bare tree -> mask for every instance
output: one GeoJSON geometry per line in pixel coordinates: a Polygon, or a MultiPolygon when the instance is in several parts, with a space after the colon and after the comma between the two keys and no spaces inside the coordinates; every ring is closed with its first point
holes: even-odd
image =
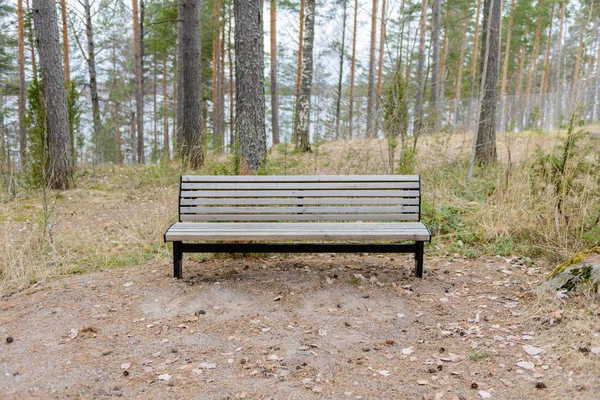
{"type": "Polygon", "coordinates": [[[417,72],[417,90],[414,123],[414,128],[415,146],[417,138],[420,133],[422,128],[423,110],[423,106],[425,87],[424,67],[425,63],[425,52],[426,30],[426,20],[428,0],[422,0],[421,7],[421,11],[419,27],[420,36],[419,41],[419,50],[417,72]]]}
{"type": "Polygon", "coordinates": [[[475,160],[479,161],[486,164],[496,160],[497,156],[496,151],[496,109],[498,93],[497,87],[499,62],[501,7],[500,0],[484,0],[484,11],[482,35],[482,44],[483,42],[481,57],[483,61],[481,74],[482,78],[481,89],[482,93],[481,108],[475,146],[475,160]]]}
{"type": "Polygon", "coordinates": [[[433,115],[433,129],[435,132],[439,128],[439,124],[442,111],[441,95],[440,91],[441,83],[441,79],[439,71],[440,63],[440,43],[441,21],[441,0],[433,0],[432,25],[432,34],[431,38],[433,51],[432,58],[432,100],[434,117],[433,115]]]}
{"type": "Polygon", "coordinates": [[[183,4],[179,10],[184,14],[178,17],[183,20],[182,37],[179,44],[184,46],[183,60],[183,80],[185,84],[185,90],[183,98],[183,116],[182,133],[187,161],[191,169],[198,169],[204,165],[204,158],[202,134],[203,130],[202,101],[202,82],[200,28],[200,18],[201,4],[200,0],[181,0],[183,4]]]}
{"type": "Polygon", "coordinates": [[[278,95],[277,72],[277,34],[276,15],[277,17],[276,8],[276,0],[271,0],[270,5],[271,8],[270,13],[270,64],[271,96],[272,132],[272,140],[274,145],[279,144],[280,141],[279,136],[279,120],[278,95]]]}
{"type": "Polygon", "coordinates": [[[353,123],[354,101],[354,92],[355,88],[354,86],[355,76],[356,54],[357,30],[358,1],[359,0],[355,0],[354,9],[353,35],[351,64],[350,79],[349,109],[348,116],[348,134],[346,135],[346,139],[352,139],[353,135],[353,123]]]}
{"type": "Polygon", "coordinates": [[[306,0],[306,5],[304,27],[303,49],[302,76],[301,87],[298,104],[297,121],[296,127],[297,149],[303,152],[310,152],[310,115],[312,87],[313,61],[314,25],[315,21],[315,8],[316,4],[315,0],[306,0]]]}
{"type": "Polygon", "coordinates": [[[256,171],[264,160],[266,152],[265,102],[264,95],[263,18],[263,0],[234,0],[236,76],[236,132],[239,142],[239,155],[241,159],[242,168],[248,171],[256,171]]]}
{"type": "Polygon", "coordinates": [[[138,12],[138,0],[132,0],[133,10],[133,21],[134,43],[135,73],[135,87],[137,126],[137,154],[136,161],[141,164],[145,163],[144,144],[143,108],[143,78],[142,55],[142,39],[140,22],[138,12]]]}
{"type": "Polygon", "coordinates": [[[70,188],[73,182],[72,155],[64,73],[61,60],[56,6],[53,0],[33,0],[33,17],[43,85],[47,124],[47,136],[49,163],[47,182],[50,188],[62,190],[70,188]]]}
{"type": "Polygon", "coordinates": [[[17,7],[18,29],[18,56],[19,78],[19,92],[18,105],[19,127],[19,144],[21,169],[24,169],[26,162],[26,149],[27,145],[26,140],[25,119],[26,99],[26,90],[27,92],[25,77],[25,44],[23,4],[23,0],[18,0],[17,7]]]}
{"type": "Polygon", "coordinates": [[[367,129],[366,136],[372,138],[377,136],[375,120],[376,99],[375,76],[376,64],[375,66],[376,50],[377,15],[378,5],[378,0],[373,0],[371,20],[371,36],[369,58],[369,64],[367,104],[367,129]]]}

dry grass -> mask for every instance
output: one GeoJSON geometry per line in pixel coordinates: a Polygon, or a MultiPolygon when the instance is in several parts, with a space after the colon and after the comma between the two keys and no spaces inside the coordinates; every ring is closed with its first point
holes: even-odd
{"type": "MultiPolygon", "coordinates": [[[[49,215],[44,217],[42,196],[39,191],[22,190],[14,196],[2,198],[2,210],[0,214],[0,286],[14,290],[52,276],[147,263],[151,261],[166,261],[170,256],[168,247],[162,243],[162,235],[166,227],[176,219],[177,182],[181,170],[176,164],[145,166],[104,166],[99,169],[97,182],[93,181],[90,170],[82,170],[77,179],[77,189],[48,195],[49,215]]],[[[536,195],[530,191],[530,159],[538,145],[546,151],[556,150],[565,133],[557,132],[546,135],[532,133],[498,136],[499,165],[486,169],[476,169],[473,180],[468,186],[465,182],[471,139],[469,135],[432,135],[421,137],[415,171],[423,176],[425,199],[423,217],[434,231],[435,240],[428,253],[458,253],[471,257],[487,254],[545,256],[553,260],[562,258],[581,249],[600,236],[587,235],[590,223],[600,211],[599,182],[592,174],[584,175],[580,184],[582,191],[574,192],[565,205],[568,217],[556,223],[554,211],[555,200],[550,194],[536,195]]],[[[313,148],[313,152],[307,155],[293,154],[291,146],[281,145],[270,150],[268,165],[263,172],[273,174],[389,174],[387,141],[380,139],[328,142],[313,148]]],[[[194,173],[217,174],[231,173],[232,163],[230,156],[209,157],[206,168],[194,173]]],[[[598,157],[599,143],[589,141],[596,151],[592,157],[598,157]]]]}

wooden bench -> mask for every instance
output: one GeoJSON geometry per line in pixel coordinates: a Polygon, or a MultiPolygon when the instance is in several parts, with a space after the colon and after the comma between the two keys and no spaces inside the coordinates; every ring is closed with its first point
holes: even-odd
{"type": "Polygon", "coordinates": [[[431,242],[431,233],[420,220],[421,208],[421,184],[419,176],[378,175],[329,176],[181,176],[179,187],[179,221],[168,228],[164,235],[164,242],[173,242],[174,277],[182,278],[182,253],[326,253],[415,253],[416,277],[422,278],[424,241],[431,242]]]}

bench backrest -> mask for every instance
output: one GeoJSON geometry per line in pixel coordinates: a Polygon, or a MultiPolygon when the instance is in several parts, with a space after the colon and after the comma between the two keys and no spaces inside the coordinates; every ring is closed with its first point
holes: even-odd
{"type": "Polygon", "coordinates": [[[187,175],[181,177],[179,195],[179,221],[328,221],[420,221],[421,182],[418,175],[403,176],[391,175],[262,176],[193,176],[187,175]]]}

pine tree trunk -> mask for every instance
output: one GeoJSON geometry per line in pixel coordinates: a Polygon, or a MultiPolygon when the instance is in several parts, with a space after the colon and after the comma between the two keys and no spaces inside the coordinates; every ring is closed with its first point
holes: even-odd
{"type": "Polygon", "coordinates": [[[183,144],[184,146],[183,129],[183,113],[184,91],[184,76],[183,69],[184,47],[182,44],[183,40],[183,22],[184,4],[182,1],[178,1],[178,10],[177,33],[178,37],[177,62],[176,96],[176,107],[175,140],[176,146],[173,150],[174,156],[183,157],[184,153],[183,144]]]}
{"type": "MultiPolygon", "coordinates": [[[[33,76],[37,78],[37,66],[35,54],[35,43],[33,29],[31,26],[29,30],[28,28],[28,34],[30,53],[32,70],[33,76]]],[[[26,5],[27,13],[28,15],[32,13],[32,11],[30,8],[29,4],[29,0],[26,0],[26,5]]]]}
{"type": "Polygon", "coordinates": [[[354,91],[356,56],[357,29],[358,4],[358,0],[355,0],[354,11],[353,35],[351,64],[350,79],[349,107],[348,120],[348,134],[346,135],[346,139],[351,140],[353,137],[353,126],[354,96],[354,91]]]}
{"type": "Polygon", "coordinates": [[[555,8],[556,3],[553,3],[551,8],[550,21],[546,43],[541,85],[540,94],[541,92],[541,101],[540,103],[543,108],[542,113],[542,119],[541,123],[542,129],[546,129],[546,122],[548,114],[548,106],[549,102],[547,101],[548,87],[549,62],[550,58],[550,53],[551,43],[553,24],[553,20],[555,8]]]}
{"type": "Polygon", "coordinates": [[[376,85],[375,81],[376,67],[375,63],[376,51],[377,14],[378,6],[378,0],[373,0],[372,4],[371,23],[371,35],[369,57],[369,68],[367,94],[367,119],[366,136],[369,138],[373,138],[377,136],[375,120],[376,96],[376,85]]]}
{"type": "Polygon", "coordinates": [[[153,70],[153,156],[151,161],[154,162],[158,157],[158,141],[157,122],[158,118],[157,103],[158,89],[157,80],[157,76],[156,61],[154,61],[155,64],[153,70]]]}
{"type": "Polygon", "coordinates": [[[577,54],[575,62],[573,77],[572,89],[570,105],[570,110],[569,114],[572,114],[574,112],[578,102],[579,92],[579,80],[580,68],[584,44],[584,34],[588,27],[591,19],[594,3],[592,2],[589,7],[589,11],[587,20],[585,24],[581,26],[578,45],[577,50],[577,54]]]}
{"type": "Polygon", "coordinates": [[[120,124],[119,109],[120,103],[114,100],[114,107],[115,129],[115,142],[116,160],[116,164],[123,164],[123,159],[121,149],[121,143],[120,124]]]}
{"type": "Polygon", "coordinates": [[[61,6],[62,28],[63,50],[64,67],[65,73],[65,77],[67,84],[67,90],[69,90],[71,78],[70,77],[69,49],[67,19],[66,0],[61,0],[61,6]]]}
{"type": "Polygon", "coordinates": [[[375,119],[374,122],[375,136],[379,135],[378,134],[378,126],[382,92],[383,79],[384,52],[386,33],[386,20],[385,16],[386,8],[386,0],[382,0],[381,21],[379,52],[378,73],[378,77],[376,97],[375,119]]]}
{"type": "Polygon", "coordinates": [[[471,62],[471,72],[470,87],[468,103],[468,108],[467,115],[469,119],[469,126],[472,126],[471,122],[473,121],[473,102],[475,98],[475,87],[477,68],[477,61],[479,42],[478,44],[479,36],[479,26],[481,7],[481,0],[477,0],[476,13],[475,28],[474,35],[473,50],[471,62]]]}
{"type": "Polygon", "coordinates": [[[163,106],[163,161],[169,161],[170,159],[169,138],[168,119],[168,102],[167,79],[167,64],[166,53],[164,53],[162,57],[163,70],[162,72],[163,106]]]}
{"type": "Polygon", "coordinates": [[[137,162],[136,157],[136,151],[135,151],[137,143],[136,138],[136,119],[135,112],[131,111],[130,117],[131,137],[131,148],[132,164],[134,164],[137,162]]]}
{"type": "Polygon", "coordinates": [[[485,164],[495,161],[497,157],[496,150],[496,109],[498,92],[497,88],[499,60],[501,12],[501,4],[500,0],[484,0],[482,39],[483,46],[482,47],[481,58],[483,62],[481,73],[482,77],[481,90],[483,91],[477,136],[475,155],[476,160],[485,164]]]}
{"type": "Polygon", "coordinates": [[[132,0],[133,10],[134,51],[135,65],[135,96],[136,100],[137,134],[137,147],[136,151],[137,155],[136,159],[138,163],[142,164],[145,162],[144,145],[143,109],[143,81],[142,58],[142,44],[141,31],[138,12],[138,0],[132,0]]]}
{"type": "Polygon", "coordinates": [[[420,36],[419,41],[419,50],[417,72],[417,90],[414,121],[414,130],[413,135],[415,138],[415,145],[422,128],[424,92],[425,90],[425,79],[424,75],[425,55],[426,33],[426,21],[428,0],[422,0],[421,7],[421,13],[419,27],[420,36]]]}
{"type": "Polygon", "coordinates": [[[24,170],[26,163],[27,146],[25,125],[26,95],[27,88],[25,78],[25,46],[23,2],[23,0],[18,0],[17,5],[18,31],[18,58],[19,80],[18,116],[19,122],[19,142],[20,164],[21,170],[24,170]]]}
{"type": "Polygon", "coordinates": [[[335,140],[340,140],[340,122],[341,104],[342,94],[343,76],[343,72],[345,53],[346,22],[347,20],[347,6],[348,0],[343,0],[343,9],[342,32],[341,47],[340,51],[339,72],[337,91],[336,107],[335,122],[335,140]]]}
{"type": "Polygon", "coordinates": [[[315,22],[315,0],[306,0],[306,8],[305,13],[303,47],[302,78],[298,106],[296,133],[299,144],[296,148],[302,152],[310,152],[310,121],[311,99],[312,86],[313,58],[314,26],[315,22]]]}
{"type": "Polygon", "coordinates": [[[553,105],[554,110],[553,115],[553,119],[555,123],[557,112],[560,108],[562,97],[559,93],[560,91],[560,85],[562,53],[562,42],[564,31],[564,24],[566,13],[566,0],[562,0],[561,7],[561,13],[559,29],[559,33],[557,39],[557,45],[556,54],[553,60],[556,63],[555,68],[555,77],[553,85],[553,89],[555,93],[555,101],[553,105]]]}
{"type": "Polygon", "coordinates": [[[453,132],[455,132],[457,127],[459,123],[459,118],[458,105],[461,97],[462,91],[462,86],[464,65],[465,51],[466,47],[467,29],[468,28],[464,27],[462,36],[461,49],[458,64],[458,71],[455,90],[455,95],[453,117],[453,132]]]}
{"type": "Polygon", "coordinates": [[[182,0],[183,5],[183,35],[181,43],[184,47],[183,62],[183,80],[185,84],[185,90],[183,101],[183,130],[182,134],[184,142],[186,159],[191,169],[200,169],[204,163],[203,139],[202,88],[201,48],[200,37],[200,20],[201,4],[200,0],[182,0]]]}
{"type": "Polygon", "coordinates": [[[265,158],[266,152],[265,101],[264,96],[263,17],[263,0],[234,0],[235,31],[236,83],[236,132],[239,142],[239,154],[243,171],[257,171],[265,158]]]}
{"type": "Polygon", "coordinates": [[[278,96],[277,73],[277,30],[276,19],[277,15],[276,10],[276,0],[271,0],[270,3],[270,72],[271,87],[270,88],[271,92],[272,138],[273,145],[279,144],[279,119],[278,96]]]}
{"type": "Polygon", "coordinates": [[[433,51],[432,52],[432,90],[433,120],[432,118],[433,124],[432,128],[435,133],[439,128],[439,122],[441,115],[441,105],[439,89],[441,85],[441,80],[439,72],[440,60],[440,41],[441,19],[441,0],[433,0],[432,25],[432,34],[431,38],[433,51]]]}
{"type": "Polygon", "coordinates": [[[223,68],[222,61],[221,20],[220,14],[221,4],[221,0],[216,0],[214,8],[215,12],[214,24],[213,59],[213,110],[214,146],[213,150],[215,154],[222,154],[224,145],[224,102],[222,88],[222,80],[223,76],[222,71],[223,68]]]}
{"type": "Polygon", "coordinates": [[[299,38],[298,42],[297,65],[296,88],[295,94],[296,98],[294,112],[292,132],[292,141],[297,148],[299,138],[296,136],[297,130],[298,117],[299,105],[299,99],[301,87],[302,71],[303,47],[304,34],[305,14],[306,0],[300,0],[299,25],[299,38]]]}
{"type": "Polygon", "coordinates": [[[230,125],[229,129],[230,137],[230,152],[233,153],[235,144],[235,125],[234,102],[234,67],[231,48],[232,48],[231,35],[233,28],[232,22],[233,20],[232,1],[229,1],[229,17],[228,40],[228,45],[227,49],[228,53],[229,73],[229,115],[230,125]]]}
{"type": "Polygon", "coordinates": [[[70,188],[73,182],[73,171],[72,154],[64,74],[60,52],[57,13],[54,1],[50,0],[33,0],[33,16],[37,47],[38,48],[44,93],[47,127],[47,137],[49,161],[49,168],[46,181],[50,188],[62,190],[70,188]]]}
{"type": "Polygon", "coordinates": [[[89,0],[84,0],[84,7],[86,26],[87,50],[87,59],[90,87],[90,92],[92,108],[93,132],[93,140],[95,152],[94,159],[94,164],[97,165],[99,161],[100,153],[100,135],[101,127],[97,80],[95,57],[95,48],[92,23],[91,18],[91,13],[89,0]]]}
{"type": "Polygon", "coordinates": [[[528,74],[526,82],[524,105],[522,110],[523,114],[523,125],[528,126],[529,115],[531,114],[531,105],[535,91],[537,72],[537,62],[539,51],[539,44],[541,32],[541,28],[544,0],[540,0],[539,5],[538,16],[536,26],[536,31],[534,41],[534,45],[528,68],[528,74]]]}
{"type": "Polygon", "coordinates": [[[502,70],[501,89],[500,95],[501,105],[500,110],[501,114],[500,119],[500,127],[506,127],[506,116],[505,109],[505,105],[507,101],[506,96],[506,85],[507,81],[511,40],[514,17],[515,0],[511,0],[511,3],[509,19],[504,53],[504,57],[502,70]]]}
{"type": "MultiPolygon", "coordinates": [[[[444,102],[445,98],[446,70],[446,65],[448,53],[448,29],[447,26],[444,30],[443,38],[439,72],[439,81],[438,96],[439,104],[438,123],[438,127],[443,128],[442,123],[442,119],[445,113],[444,112],[445,105],[444,102]]],[[[444,20],[447,21],[448,19],[450,8],[447,8],[445,13],[444,20]]]]}
{"type": "MultiPolygon", "coordinates": [[[[521,120],[518,116],[518,110],[522,109],[522,101],[521,97],[525,55],[526,50],[525,46],[521,46],[519,50],[519,65],[515,82],[514,100],[513,101],[512,113],[508,113],[508,105],[507,103],[505,112],[507,116],[512,114],[516,124],[517,129],[521,129],[521,120]]],[[[529,30],[526,29],[524,36],[526,39],[529,30]]]]}

